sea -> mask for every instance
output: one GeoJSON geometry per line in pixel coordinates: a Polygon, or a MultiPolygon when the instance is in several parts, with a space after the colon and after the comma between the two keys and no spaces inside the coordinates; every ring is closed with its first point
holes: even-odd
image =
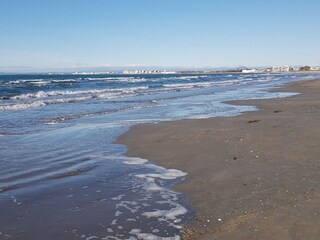
{"type": "Polygon", "coordinates": [[[269,90],[290,82],[315,78],[315,74],[297,73],[261,73],[251,74],[182,75],[177,74],[145,75],[102,74],[96,75],[54,74],[0,75],[0,239],[55,239],[116,240],[120,239],[165,240],[177,240],[181,238],[183,227],[191,221],[196,215],[186,195],[173,190],[173,186],[185,180],[189,174],[177,169],[167,169],[147,159],[126,157],[126,146],[114,143],[116,139],[136,124],[187,119],[196,119],[220,116],[235,116],[247,111],[256,111],[256,106],[235,106],[224,102],[231,100],[280,98],[298,94],[285,92],[269,92],[269,90]]]}

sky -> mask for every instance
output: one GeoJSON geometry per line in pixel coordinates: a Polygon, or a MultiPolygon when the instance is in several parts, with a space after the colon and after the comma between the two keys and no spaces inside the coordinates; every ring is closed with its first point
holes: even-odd
{"type": "Polygon", "coordinates": [[[235,68],[240,66],[253,67],[279,65],[320,65],[320,0],[266,0],[262,1],[252,0],[114,0],[0,0],[0,72],[61,71],[84,69],[93,69],[100,70],[155,67],[172,68],[235,68]]]}

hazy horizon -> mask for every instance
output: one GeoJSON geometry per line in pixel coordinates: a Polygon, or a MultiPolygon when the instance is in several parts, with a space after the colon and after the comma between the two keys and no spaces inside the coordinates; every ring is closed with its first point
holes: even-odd
{"type": "Polygon", "coordinates": [[[144,70],[151,71],[149,70],[170,71],[178,71],[176,72],[183,71],[219,71],[239,69],[252,68],[267,68],[271,66],[237,66],[215,67],[186,67],[164,66],[114,66],[112,67],[97,67],[79,68],[75,67],[71,68],[49,68],[45,69],[29,68],[23,68],[18,70],[12,71],[2,71],[0,68],[0,74],[20,74],[27,73],[25,74],[32,73],[63,73],[86,72],[92,72],[96,73],[103,72],[110,72],[121,73],[126,70],[132,71],[135,70],[144,70]]]}

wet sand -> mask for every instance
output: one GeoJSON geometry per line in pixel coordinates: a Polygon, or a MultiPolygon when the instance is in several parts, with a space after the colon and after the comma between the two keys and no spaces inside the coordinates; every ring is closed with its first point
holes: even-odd
{"type": "Polygon", "coordinates": [[[300,92],[300,95],[281,99],[237,101],[232,104],[253,105],[259,107],[259,111],[245,113],[240,116],[194,120],[187,120],[138,125],[133,127],[129,132],[119,138],[118,142],[129,146],[127,155],[149,159],[165,167],[179,169],[188,173],[188,177],[186,181],[175,187],[179,191],[188,194],[192,205],[197,213],[197,217],[186,229],[186,239],[195,239],[319,239],[320,233],[320,80],[314,80],[292,83],[275,91],[287,91],[300,92]]]}

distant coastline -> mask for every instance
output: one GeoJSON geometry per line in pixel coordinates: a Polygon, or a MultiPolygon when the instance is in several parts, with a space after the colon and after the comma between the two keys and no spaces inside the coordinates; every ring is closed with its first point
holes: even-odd
{"type": "Polygon", "coordinates": [[[320,73],[320,70],[304,71],[298,71],[280,72],[268,72],[264,71],[252,72],[243,72],[240,70],[230,70],[226,71],[183,71],[175,73],[177,74],[195,74],[199,75],[208,74],[244,74],[248,74],[265,73],[320,73]]]}
{"type": "Polygon", "coordinates": [[[316,73],[316,74],[320,73],[320,70],[315,70],[303,71],[299,70],[285,71],[271,72],[273,71],[259,70],[250,72],[246,72],[241,69],[242,70],[236,70],[214,71],[200,71],[196,70],[184,71],[180,71],[160,72],[161,71],[156,72],[150,71],[141,71],[137,73],[133,73],[113,72],[87,72],[65,73],[49,73],[47,74],[54,75],[64,75],[68,74],[75,75],[123,75],[127,76],[136,75],[208,75],[229,74],[251,74],[272,73],[272,74],[279,73],[286,73],[284,74],[293,73],[316,73]]]}
{"type": "Polygon", "coordinates": [[[283,66],[278,66],[259,68],[251,68],[243,67],[231,69],[207,70],[200,70],[194,69],[186,70],[175,70],[172,68],[168,68],[171,70],[159,70],[159,67],[155,67],[155,69],[137,69],[125,70],[123,71],[119,69],[111,71],[98,70],[72,71],[50,71],[18,72],[0,72],[0,75],[174,75],[204,75],[227,74],[246,74],[269,73],[320,73],[320,67],[302,66],[292,66],[287,65],[283,66]]]}

